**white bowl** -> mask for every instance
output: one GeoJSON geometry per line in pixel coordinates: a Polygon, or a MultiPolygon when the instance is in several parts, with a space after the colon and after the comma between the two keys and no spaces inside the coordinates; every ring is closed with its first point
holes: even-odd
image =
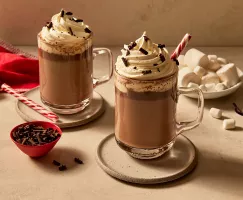
{"type": "MultiPolygon", "coordinates": [[[[239,76],[241,80],[241,81],[232,87],[222,91],[210,92],[203,92],[204,98],[205,99],[214,99],[222,97],[229,95],[233,93],[242,85],[243,81],[243,73],[238,67],[237,70],[239,76]]],[[[193,93],[194,94],[183,94],[186,96],[192,98],[198,98],[198,95],[193,93]]]]}

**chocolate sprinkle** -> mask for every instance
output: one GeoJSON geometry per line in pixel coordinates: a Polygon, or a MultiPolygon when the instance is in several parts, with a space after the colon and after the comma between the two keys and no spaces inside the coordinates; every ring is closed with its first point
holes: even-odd
{"type": "Polygon", "coordinates": [[[163,44],[158,44],[158,48],[162,48],[160,49],[165,48],[165,45],[163,44]]]}
{"type": "Polygon", "coordinates": [[[52,28],[53,24],[54,23],[50,22],[47,24],[47,28],[49,29],[52,28]]]}
{"type": "Polygon", "coordinates": [[[163,63],[165,60],[165,59],[164,55],[160,54],[159,55],[160,59],[163,63]]]}
{"type": "Polygon", "coordinates": [[[136,42],[132,42],[132,43],[128,45],[128,49],[131,50],[132,49],[137,45],[136,42]]]}
{"type": "Polygon", "coordinates": [[[126,52],[126,56],[130,55],[130,51],[128,49],[126,52]]]}
{"type": "Polygon", "coordinates": [[[147,42],[149,39],[147,36],[143,36],[145,41],[147,42]]]}
{"type": "Polygon", "coordinates": [[[91,33],[91,30],[86,27],[84,30],[86,33],[91,33]]]}
{"type": "Polygon", "coordinates": [[[64,17],[65,12],[64,11],[62,8],[60,16],[63,17],[64,17]]]}
{"type": "Polygon", "coordinates": [[[137,69],[136,65],[134,68],[133,66],[133,69],[137,69]]]}
{"type": "Polygon", "coordinates": [[[62,165],[59,167],[59,171],[63,171],[67,169],[68,168],[64,165],[62,165]]]}
{"type": "Polygon", "coordinates": [[[81,19],[72,19],[76,22],[83,22],[83,20],[81,19]]]}
{"type": "Polygon", "coordinates": [[[79,164],[83,164],[83,161],[78,158],[74,158],[74,161],[79,164]]]}
{"type": "Polygon", "coordinates": [[[150,70],[145,70],[143,71],[142,72],[143,76],[144,75],[152,73],[152,71],[150,70]]]}
{"type": "Polygon", "coordinates": [[[57,166],[60,166],[61,165],[58,161],[54,160],[53,159],[53,164],[57,166]]]}
{"type": "Polygon", "coordinates": [[[149,53],[145,50],[146,49],[141,48],[139,48],[139,51],[146,55],[149,53]]]}
{"type": "Polygon", "coordinates": [[[240,115],[243,116],[243,113],[241,109],[235,104],[237,103],[233,103],[234,109],[235,107],[235,112],[240,115]]]}
{"type": "Polygon", "coordinates": [[[172,59],[177,63],[175,64],[179,66],[179,62],[176,58],[172,59]]]}
{"type": "Polygon", "coordinates": [[[123,62],[126,67],[128,66],[128,62],[126,58],[123,57],[121,58],[123,62]]]}
{"type": "Polygon", "coordinates": [[[72,30],[70,26],[69,28],[70,34],[73,35],[74,35],[72,30]]]}
{"type": "Polygon", "coordinates": [[[155,63],[154,62],[153,66],[157,66],[159,64],[155,63]]]}
{"type": "Polygon", "coordinates": [[[66,15],[73,15],[73,13],[71,12],[66,12],[66,15]]]}
{"type": "Polygon", "coordinates": [[[160,72],[160,70],[161,69],[157,68],[157,71],[160,72]]]}

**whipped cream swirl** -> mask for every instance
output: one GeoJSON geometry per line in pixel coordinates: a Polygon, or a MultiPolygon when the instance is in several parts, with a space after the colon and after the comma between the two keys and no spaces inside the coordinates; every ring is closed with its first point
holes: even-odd
{"type": "Polygon", "coordinates": [[[122,54],[121,56],[118,56],[116,64],[116,71],[121,75],[130,78],[141,80],[152,80],[168,76],[176,72],[179,68],[175,65],[178,63],[176,60],[171,60],[168,52],[164,45],[153,43],[147,36],[145,31],[142,36],[134,42],[128,45],[124,45],[124,49],[121,50],[122,54]]]}
{"type": "Polygon", "coordinates": [[[92,32],[91,31],[88,25],[84,24],[83,20],[75,18],[71,12],[66,12],[62,9],[60,13],[54,15],[51,20],[47,25],[42,28],[41,35],[42,39],[44,39],[47,43],[52,44],[61,44],[69,46],[73,45],[75,43],[83,43],[85,39],[89,37],[92,32]]]}

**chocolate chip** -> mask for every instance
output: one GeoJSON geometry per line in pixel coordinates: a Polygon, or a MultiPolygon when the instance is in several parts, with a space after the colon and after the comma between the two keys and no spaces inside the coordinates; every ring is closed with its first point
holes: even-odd
{"type": "Polygon", "coordinates": [[[91,33],[91,30],[86,27],[84,30],[86,33],[91,33]]]}
{"type": "Polygon", "coordinates": [[[163,63],[165,60],[165,59],[164,55],[160,54],[159,55],[160,59],[163,63]]]}
{"type": "Polygon", "coordinates": [[[147,42],[149,39],[147,36],[143,36],[145,41],[147,42]]]}
{"type": "Polygon", "coordinates": [[[165,45],[163,44],[158,44],[158,48],[162,48],[160,49],[165,48],[165,45]]]}
{"type": "Polygon", "coordinates": [[[54,160],[53,161],[52,163],[57,166],[60,166],[61,165],[58,161],[54,160]]]}
{"type": "Polygon", "coordinates": [[[72,30],[70,26],[69,28],[70,34],[73,35],[74,35],[72,30]]]}
{"type": "Polygon", "coordinates": [[[153,66],[157,66],[159,64],[155,63],[154,62],[153,66]]]}
{"type": "Polygon", "coordinates": [[[147,55],[148,53],[145,49],[141,48],[139,48],[139,51],[144,54],[147,55]]]}
{"type": "Polygon", "coordinates": [[[157,68],[157,71],[160,72],[160,70],[161,69],[157,68]]]}
{"type": "Polygon", "coordinates": [[[131,50],[132,49],[137,45],[136,42],[132,42],[132,43],[128,45],[128,49],[131,50]]]}
{"type": "Polygon", "coordinates": [[[137,68],[138,67],[134,67],[132,68],[136,70],[137,68]]]}
{"type": "Polygon", "coordinates": [[[74,161],[79,164],[83,164],[83,161],[78,158],[74,158],[74,161]]]}
{"type": "Polygon", "coordinates": [[[128,66],[128,62],[126,58],[123,57],[121,58],[123,62],[126,67],[128,66]]]}
{"type": "Polygon", "coordinates": [[[144,75],[152,73],[152,71],[150,70],[145,70],[143,71],[142,72],[143,76],[144,75]]]}
{"type": "Polygon", "coordinates": [[[130,51],[128,50],[126,50],[126,56],[130,55],[130,51]]]}
{"type": "Polygon", "coordinates": [[[63,17],[64,17],[65,12],[64,11],[62,8],[60,16],[63,17]]]}
{"type": "Polygon", "coordinates": [[[59,167],[59,171],[63,171],[67,169],[68,168],[64,165],[62,165],[59,167]]]}
{"type": "Polygon", "coordinates": [[[71,12],[66,12],[66,15],[73,15],[73,13],[71,12]]]}
{"type": "Polygon", "coordinates": [[[179,62],[176,58],[172,59],[177,63],[175,64],[179,66],[179,62]]]}

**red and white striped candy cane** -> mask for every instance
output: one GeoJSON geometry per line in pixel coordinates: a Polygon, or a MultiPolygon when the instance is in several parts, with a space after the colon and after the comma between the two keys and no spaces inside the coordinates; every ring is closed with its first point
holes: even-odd
{"type": "Polygon", "coordinates": [[[45,117],[55,122],[58,120],[58,116],[57,116],[52,112],[47,110],[43,107],[39,105],[33,101],[29,99],[25,96],[19,93],[12,88],[8,85],[4,83],[3,83],[1,87],[4,91],[12,95],[25,104],[45,117]]]}
{"type": "Polygon", "coordinates": [[[172,54],[171,57],[171,59],[175,59],[178,58],[181,53],[188,43],[191,38],[191,37],[192,36],[187,33],[183,38],[172,54]]]}

